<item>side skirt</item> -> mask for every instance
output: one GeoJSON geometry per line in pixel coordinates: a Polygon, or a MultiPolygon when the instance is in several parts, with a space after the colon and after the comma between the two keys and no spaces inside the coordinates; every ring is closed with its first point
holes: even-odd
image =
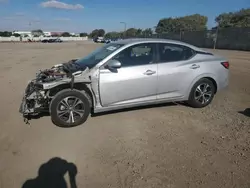
{"type": "Polygon", "coordinates": [[[131,103],[123,105],[119,105],[106,107],[98,107],[94,108],[94,113],[98,113],[103,112],[111,111],[123,109],[135,107],[146,106],[157,104],[168,103],[174,102],[178,102],[185,101],[185,99],[183,98],[179,98],[175,99],[165,99],[149,101],[137,103],[131,103]]]}

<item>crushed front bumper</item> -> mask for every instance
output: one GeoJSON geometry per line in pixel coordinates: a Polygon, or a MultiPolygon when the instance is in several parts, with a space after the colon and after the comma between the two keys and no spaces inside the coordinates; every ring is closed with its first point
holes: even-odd
{"type": "Polygon", "coordinates": [[[24,114],[25,110],[26,112],[27,106],[25,97],[23,97],[21,104],[19,108],[19,113],[20,113],[24,114]]]}
{"type": "Polygon", "coordinates": [[[24,121],[26,124],[29,124],[29,120],[30,120],[29,116],[29,112],[27,106],[26,97],[24,96],[22,100],[21,104],[19,108],[19,113],[21,113],[24,121]]]}
{"type": "Polygon", "coordinates": [[[28,108],[27,101],[27,97],[29,96],[26,96],[30,93],[32,85],[33,84],[35,84],[31,81],[30,81],[27,86],[24,93],[19,109],[19,112],[23,114],[23,116],[27,116],[26,115],[34,113],[34,110],[31,108],[32,109],[28,108]]]}
{"type": "Polygon", "coordinates": [[[27,100],[26,102],[27,98],[26,100],[27,93],[30,88],[31,84],[31,81],[30,81],[25,89],[25,91],[22,99],[21,104],[19,108],[19,113],[22,113],[24,116],[27,110],[27,100]]]}

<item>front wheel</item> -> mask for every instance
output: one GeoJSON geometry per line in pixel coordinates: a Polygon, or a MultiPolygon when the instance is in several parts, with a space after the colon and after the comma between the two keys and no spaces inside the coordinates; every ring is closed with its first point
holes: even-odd
{"type": "Polygon", "coordinates": [[[202,78],[194,84],[193,88],[192,88],[189,96],[189,100],[187,102],[191,107],[198,108],[202,108],[210,104],[212,101],[214,97],[215,91],[215,87],[212,81],[208,79],[204,78],[202,78]]]}
{"type": "Polygon", "coordinates": [[[50,109],[51,119],[54,124],[61,127],[73,127],[81,124],[85,122],[87,119],[90,113],[90,103],[88,94],[83,91],[73,90],[61,90],[63,91],[58,92],[51,102],[50,107],[50,109]]]}

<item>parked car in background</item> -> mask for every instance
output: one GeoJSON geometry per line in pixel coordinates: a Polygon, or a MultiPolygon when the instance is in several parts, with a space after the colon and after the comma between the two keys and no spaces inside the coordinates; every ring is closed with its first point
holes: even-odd
{"type": "Polygon", "coordinates": [[[40,41],[43,43],[48,43],[48,40],[50,39],[44,39],[40,41]]]}
{"type": "Polygon", "coordinates": [[[105,43],[107,44],[113,42],[120,40],[123,40],[119,38],[113,38],[111,39],[105,39],[105,43]]]}
{"type": "Polygon", "coordinates": [[[31,81],[26,88],[24,97],[20,107],[20,111],[24,117],[38,114],[44,111],[50,112],[52,121],[57,125],[65,127],[80,125],[86,121],[91,111],[95,113],[138,106],[160,103],[179,101],[183,101],[195,108],[203,108],[211,103],[216,93],[228,86],[229,68],[229,62],[224,58],[211,53],[189,44],[172,40],[156,39],[128,39],[118,41],[104,45],[87,56],[80,59],[75,59],[63,64],[56,65],[37,74],[36,78],[31,81]]]}
{"type": "Polygon", "coordinates": [[[105,43],[107,44],[113,41],[110,39],[105,39],[105,43]]]}
{"type": "Polygon", "coordinates": [[[64,42],[59,38],[53,38],[51,39],[44,39],[40,42],[47,43],[59,43],[64,42]]]}
{"type": "Polygon", "coordinates": [[[55,42],[59,43],[63,42],[60,38],[56,38],[56,39],[52,41],[55,42]]]}
{"type": "Polygon", "coordinates": [[[104,37],[97,37],[92,40],[96,43],[105,43],[104,37]]]}

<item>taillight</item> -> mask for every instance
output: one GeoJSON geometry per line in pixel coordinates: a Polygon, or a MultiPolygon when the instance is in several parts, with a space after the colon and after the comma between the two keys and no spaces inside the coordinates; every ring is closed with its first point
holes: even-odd
{"type": "Polygon", "coordinates": [[[227,69],[229,69],[229,62],[221,62],[222,65],[227,69]]]}

